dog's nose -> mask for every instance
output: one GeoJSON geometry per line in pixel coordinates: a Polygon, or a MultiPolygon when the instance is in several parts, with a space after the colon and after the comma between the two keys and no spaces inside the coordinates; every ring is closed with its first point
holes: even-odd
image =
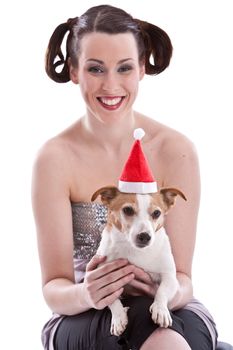
{"type": "Polygon", "coordinates": [[[148,245],[150,240],[151,240],[151,236],[146,232],[142,232],[136,236],[136,245],[139,247],[144,247],[148,245]]]}

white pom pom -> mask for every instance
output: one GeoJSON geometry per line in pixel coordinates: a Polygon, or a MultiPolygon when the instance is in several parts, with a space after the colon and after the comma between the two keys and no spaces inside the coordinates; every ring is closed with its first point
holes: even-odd
{"type": "Polygon", "coordinates": [[[138,128],[134,130],[134,138],[137,140],[141,140],[145,134],[145,132],[142,128],[138,128]]]}

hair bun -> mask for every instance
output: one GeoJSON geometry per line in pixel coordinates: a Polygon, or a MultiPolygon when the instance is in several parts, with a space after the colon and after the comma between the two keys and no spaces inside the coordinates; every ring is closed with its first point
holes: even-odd
{"type": "Polygon", "coordinates": [[[160,73],[167,68],[170,62],[172,55],[173,48],[172,47],[171,41],[169,37],[166,32],[157,26],[145,21],[143,21],[136,19],[136,21],[141,31],[145,46],[145,70],[146,74],[152,75],[160,73]],[[154,64],[151,63],[151,55],[153,58],[154,64]]]}
{"type": "Polygon", "coordinates": [[[50,78],[56,82],[61,83],[67,82],[70,80],[68,62],[68,53],[65,59],[61,49],[61,45],[65,35],[70,29],[70,25],[67,21],[66,23],[60,24],[54,31],[49,41],[48,47],[46,52],[45,63],[45,68],[46,72],[50,78]],[[60,72],[56,71],[57,67],[64,65],[60,72]]]}

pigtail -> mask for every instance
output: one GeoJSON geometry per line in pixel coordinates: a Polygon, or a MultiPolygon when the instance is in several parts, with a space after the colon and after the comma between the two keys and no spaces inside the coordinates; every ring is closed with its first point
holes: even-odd
{"type": "Polygon", "coordinates": [[[145,46],[145,70],[146,74],[151,75],[159,74],[168,67],[172,54],[173,49],[172,46],[171,41],[169,37],[165,31],[153,24],[139,20],[136,20],[140,28],[143,38],[145,46]],[[153,65],[150,60],[152,55],[153,59],[153,65]]]}
{"type": "Polygon", "coordinates": [[[65,23],[59,25],[54,31],[49,41],[48,47],[46,52],[45,63],[45,68],[46,72],[50,78],[56,82],[60,83],[64,83],[70,80],[68,60],[69,56],[68,49],[68,43],[70,39],[71,33],[69,35],[67,39],[66,50],[66,55],[65,59],[61,49],[61,46],[65,35],[68,31],[72,32],[72,25],[76,22],[77,18],[73,19],[70,19],[65,23]],[[61,66],[62,64],[63,66],[60,72],[56,71],[57,67],[61,66]]]}

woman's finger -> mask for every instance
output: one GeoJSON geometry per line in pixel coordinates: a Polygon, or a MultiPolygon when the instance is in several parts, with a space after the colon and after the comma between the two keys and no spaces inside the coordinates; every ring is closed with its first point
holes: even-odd
{"type": "Polygon", "coordinates": [[[122,284],[124,282],[123,278],[129,276],[129,275],[133,276],[134,279],[135,275],[133,274],[134,268],[132,265],[127,265],[108,273],[104,275],[98,279],[95,280],[95,285],[96,289],[100,289],[104,287],[105,286],[115,283],[122,280],[122,284]]]}
{"type": "Polygon", "coordinates": [[[86,272],[95,270],[98,266],[98,265],[102,263],[106,260],[106,256],[94,255],[87,265],[86,268],[86,272]]]}
{"type": "Polygon", "coordinates": [[[93,271],[91,275],[91,279],[94,280],[96,280],[100,278],[105,275],[106,275],[127,265],[128,263],[129,262],[125,259],[118,259],[111,262],[108,262],[104,263],[93,271]]]}
{"type": "Polygon", "coordinates": [[[122,288],[127,284],[131,282],[134,278],[134,275],[131,273],[112,283],[104,286],[101,288],[96,290],[95,296],[96,300],[100,300],[104,298],[109,295],[113,294],[114,293],[121,288],[122,288]]]}
{"type": "Polygon", "coordinates": [[[106,297],[101,299],[97,302],[96,309],[102,309],[106,307],[107,306],[111,305],[115,300],[119,298],[123,291],[123,288],[120,288],[120,289],[116,291],[110,295],[106,296],[106,297]]]}
{"type": "MultiPolygon", "coordinates": [[[[155,283],[151,284],[147,284],[143,282],[139,281],[135,279],[129,282],[129,286],[131,287],[134,294],[137,293],[143,295],[155,296],[157,288],[156,284],[155,283]]],[[[130,292],[130,287],[128,290],[129,294],[130,292]]],[[[127,289],[126,287],[126,291],[127,293],[127,289]]]]}
{"type": "Polygon", "coordinates": [[[141,281],[148,284],[153,283],[153,281],[150,275],[142,269],[136,266],[134,268],[135,279],[139,281],[141,281]]]}

